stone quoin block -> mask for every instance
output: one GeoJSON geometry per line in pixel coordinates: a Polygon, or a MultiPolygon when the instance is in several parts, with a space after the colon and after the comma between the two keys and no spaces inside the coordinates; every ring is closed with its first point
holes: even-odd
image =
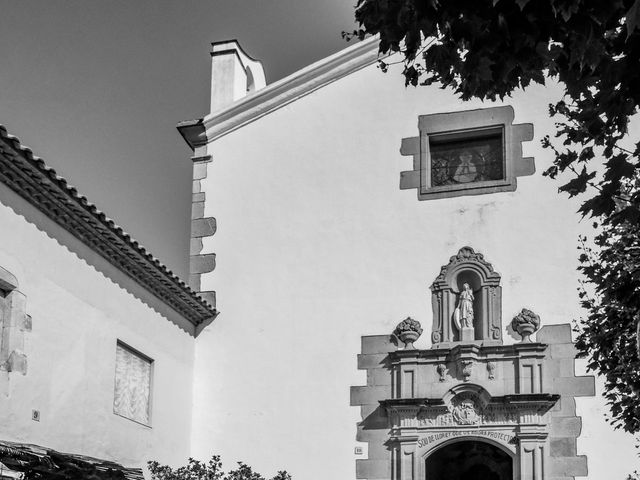
{"type": "Polygon", "coordinates": [[[199,292],[201,288],[201,274],[190,274],[189,277],[188,284],[191,289],[196,292],[199,292]]]}
{"type": "Polygon", "coordinates": [[[202,255],[196,255],[190,257],[190,272],[193,274],[199,274],[211,272],[215,269],[215,254],[204,254],[202,255]]]}
{"type": "Polygon", "coordinates": [[[370,405],[363,405],[360,407],[360,411],[362,416],[362,418],[368,418],[372,415],[376,415],[380,413],[379,406],[379,405],[372,404],[370,405]]]}
{"type": "Polygon", "coordinates": [[[378,405],[378,400],[381,398],[389,398],[391,395],[391,391],[390,387],[380,386],[369,387],[353,386],[351,388],[350,403],[352,406],[363,405],[378,405]]]}
{"type": "Polygon", "coordinates": [[[193,220],[198,219],[204,217],[204,207],[205,203],[203,202],[194,202],[192,204],[191,219],[193,220]]]}
{"type": "Polygon", "coordinates": [[[193,238],[206,237],[214,235],[217,226],[216,223],[216,219],[212,217],[207,217],[194,220],[192,220],[191,225],[191,237],[193,238]]]}
{"type": "Polygon", "coordinates": [[[564,378],[560,378],[554,379],[554,390],[560,393],[567,393],[576,396],[595,396],[595,379],[591,376],[580,376],[582,377],[564,378]]]}
{"type": "Polygon", "coordinates": [[[540,343],[552,344],[565,343],[572,343],[571,330],[570,325],[564,324],[562,325],[547,325],[542,327],[536,334],[536,341],[540,343]]]}
{"type": "Polygon", "coordinates": [[[358,369],[362,370],[366,369],[377,368],[383,368],[389,355],[383,354],[377,354],[365,355],[359,354],[357,358],[358,358],[358,369]]]}
{"type": "Polygon", "coordinates": [[[574,397],[565,396],[560,399],[556,404],[552,410],[554,416],[559,417],[568,417],[575,416],[576,412],[576,405],[574,397]]]}
{"type": "Polygon", "coordinates": [[[574,456],[572,457],[563,457],[553,458],[554,461],[550,463],[548,472],[550,476],[566,476],[570,477],[581,476],[587,476],[588,472],[587,465],[587,458],[584,456],[574,456]]]}
{"type": "Polygon", "coordinates": [[[203,245],[202,238],[193,238],[191,239],[190,240],[190,255],[193,256],[193,255],[197,255],[202,251],[203,245]]]}
{"type": "Polygon", "coordinates": [[[390,469],[388,461],[380,460],[362,460],[358,459],[356,462],[356,478],[366,478],[370,480],[389,479],[390,469]]]}
{"type": "Polygon", "coordinates": [[[363,354],[374,354],[391,352],[397,350],[397,346],[393,341],[393,335],[375,335],[373,336],[365,336],[361,337],[361,350],[363,354]]]}
{"type": "Polygon", "coordinates": [[[550,440],[550,453],[552,457],[571,457],[576,456],[577,452],[576,439],[573,437],[552,437],[550,440]]]}
{"type": "Polygon", "coordinates": [[[561,378],[573,378],[575,375],[575,363],[573,359],[561,358],[547,361],[544,367],[544,371],[546,378],[550,379],[561,378]]]}
{"type": "Polygon", "coordinates": [[[563,358],[576,359],[577,351],[574,345],[570,343],[564,343],[562,344],[551,344],[549,349],[550,349],[551,358],[558,359],[563,358]]]}
{"type": "MultiPolygon", "coordinates": [[[[365,428],[359,427],[357,434],[357,441],[366,442],[373,443],[377,443],[384,444],[388,438],[386,432],[382,432],[382,433],[378,430],[373,430],[368,426],[365,428]]],[[[369,452],[371,456],[373,450],[370,448],[369,452]]],[[[378,419],[375,421],[378,422],[378,419]]]]}
{"type": "Polygon", "coordinates": [[[553,437],[577,437],[580,435],[582,427],[582,422],[580,417],[553,417],[551,424],[550,435],[553,437]]]}
{"type": "Polygon", "coordinates": [[[197,163],[194,163],[193,170],[193,180],[199,180],[203,179],[207,177],[207,162],[201,162],[197,163]]]}
{"type": "Polygon", "coordinates": [[[391,372],[385,369],[367,369],[367,386],[390,386],[392,382],[391,372]]]}

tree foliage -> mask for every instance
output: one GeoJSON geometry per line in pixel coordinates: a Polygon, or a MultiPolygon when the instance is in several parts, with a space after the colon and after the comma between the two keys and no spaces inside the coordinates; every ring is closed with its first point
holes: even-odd
{"type": "MultiPolygon", "coordinates": [[[[266,480],[263,476],[258,473],[253,471],[251,467],[239,461],[237,468],[226,473],[222,470],[222,463],[219,456],[215,455],[206,463],[190,458],[187,465],[179,468],[175,469],[165,465],[161,465],[155,461],[148,462],[148,467],[153,480],[266,480]]],[[[280,471],[270,480],[291,480],[291,476],[285,471],[280,471]]]]}
{"type": "MultiPolygon", "coordinates": [[[[361,38],[378,33],[380,54],[400,53],[404,66],[403,73],[406,85],[436,85],[453,90],[463,99],[502,99],[516,90],[554,78],[564,87],[564,95],[549,107],[549,114],[556,122],[555,138],[544,138],[543,145],[554,153],[554,162],[543,174],[553,178],[565,173],[559,190],[571,196],[582,195],[581,214],[598,218],[602,231],[595,238],[595,247],[581,253],[581,269],[596,296],[590,300],[583,291],[583,304],[587,310],[577,345],[582,356],[587,357],[589,367],[603,374],[606,382],[606,397],[611,407],[615,425],[633,433],[640,432],[640,409],[638,400],[640,363],[635,347],[637,322],[640,316],[638,241],[640,216],[640,190],[635,183],[639,176],[640,136],[639,131],[629,132],[630,117],[637,112],[640,101],[640,0],[400,0],[358,0],[355,13],[360,29],[344,36],[361,38]]],[[[383,55],[379,64],[385,72],[388,60],[383,55]]]]}
{"type": "Polygon", "coordinates": [[[580,248],[581,270],[589,283],[596,287],[596,295],[590,295],[584,288],[580,293],[583,305],[588,313],[579,330],[576,346],[583,356],[589,356],[588,367],[601,373],[605,382],[605,397],[612,413],[612,423],[617,428],[621,427],[630,432],[640,432],[640,363],[638,359],[638,307],[640,303],[640,223],[620,222],[614,225],[609,222],[595,238],[595,247],[587,246],[584,236],[580,248]]]}

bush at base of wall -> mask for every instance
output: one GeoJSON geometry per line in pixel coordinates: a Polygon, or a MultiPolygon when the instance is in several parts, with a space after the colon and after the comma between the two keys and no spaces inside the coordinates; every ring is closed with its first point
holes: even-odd
{"type": "MultiPolygon", "coordinates": [[[[258,473],[253,471],[251,467],[239,461],[237,469],[224,473],[222,470],[222,463],[219,456],[214,455],[207,463],[201,462],[192,458],[189,459],[188,465],[175,469],[165,465],[161,465],[155,461],[148,462],[148,468],[151,474],[153,480],[192,480],[196,479],[201,480],[266,480],[263,476],[258,473]]],[[[292,477],[285,471],[280,471],[270,480],[292,480],[292,477]]]]}

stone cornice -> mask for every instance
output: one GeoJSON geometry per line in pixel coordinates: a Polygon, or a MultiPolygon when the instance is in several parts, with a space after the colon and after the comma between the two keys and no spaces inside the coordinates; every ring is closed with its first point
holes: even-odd
{"type": "Polygon", "coordinates": [[[476,341],[478,342],[466,344],[452,343],[450,347],[444,348],[420,349],[413,349],[397,350],[389,353],[389,357],[392,363],[407,361],[427,360],[427,364],[439,361],[449,357],[453,359],[469,356],[479,359],[484,358],[490,359],[496,357],[501,358],[523,356],[536,356],[541,357],[548,348],[547,344],[534,342],[520,343],[509,345],[482,345],[482,341],[476,341]]]}
{"type": "Polygon", "coordinates": [[[5,128],[0,125],[0,181],[52,220],[159,299],[186,319],[191,326],[186,332],[195,336],[218,315],[217,310],[202,299],[142,246],[71,186],[41,159],[33,155],[30,149],[21,145],[17,138],[8,134],[5,128]]]}
{"type": "MultiPolygon", "coordinates": [[[[550,408],[560,399],[560,395],[556,394],[541,393],[539,394],[513,394],[491,397],[489,404],[502,404],[517,405],[521,404],[532,405],[537,405],[544,408],[550,408]]],[[[437,407],[445,405],[445,401],[441,398],[398,398],[392,399],[379,400],[379,404],[386,409],[394,409],[410,407],[437,407]]]]}
{"type": "Polygon", "coordinates": [[[378,58],[378,36],[357,43],[337,53],[308,66],[233,103],[227,108],[209,115],[202,119],[180,122],[177,127],[182,136],[192,149],[206,144],[264,116],[310,93],[352,73],[374,63],[378,58]]]}

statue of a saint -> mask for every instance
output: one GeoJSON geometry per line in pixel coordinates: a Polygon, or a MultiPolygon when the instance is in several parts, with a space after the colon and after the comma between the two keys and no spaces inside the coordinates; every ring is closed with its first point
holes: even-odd
{"type": "Polygon", "coordinates": [[[473,328],[474,314],[473,307],[474,295],[468,283],[463,283],[463,289],[459,296],[458,306],[456,308],[454,314],[454,318],[456,326],[460,331],[463,328],[473,328]]]}

